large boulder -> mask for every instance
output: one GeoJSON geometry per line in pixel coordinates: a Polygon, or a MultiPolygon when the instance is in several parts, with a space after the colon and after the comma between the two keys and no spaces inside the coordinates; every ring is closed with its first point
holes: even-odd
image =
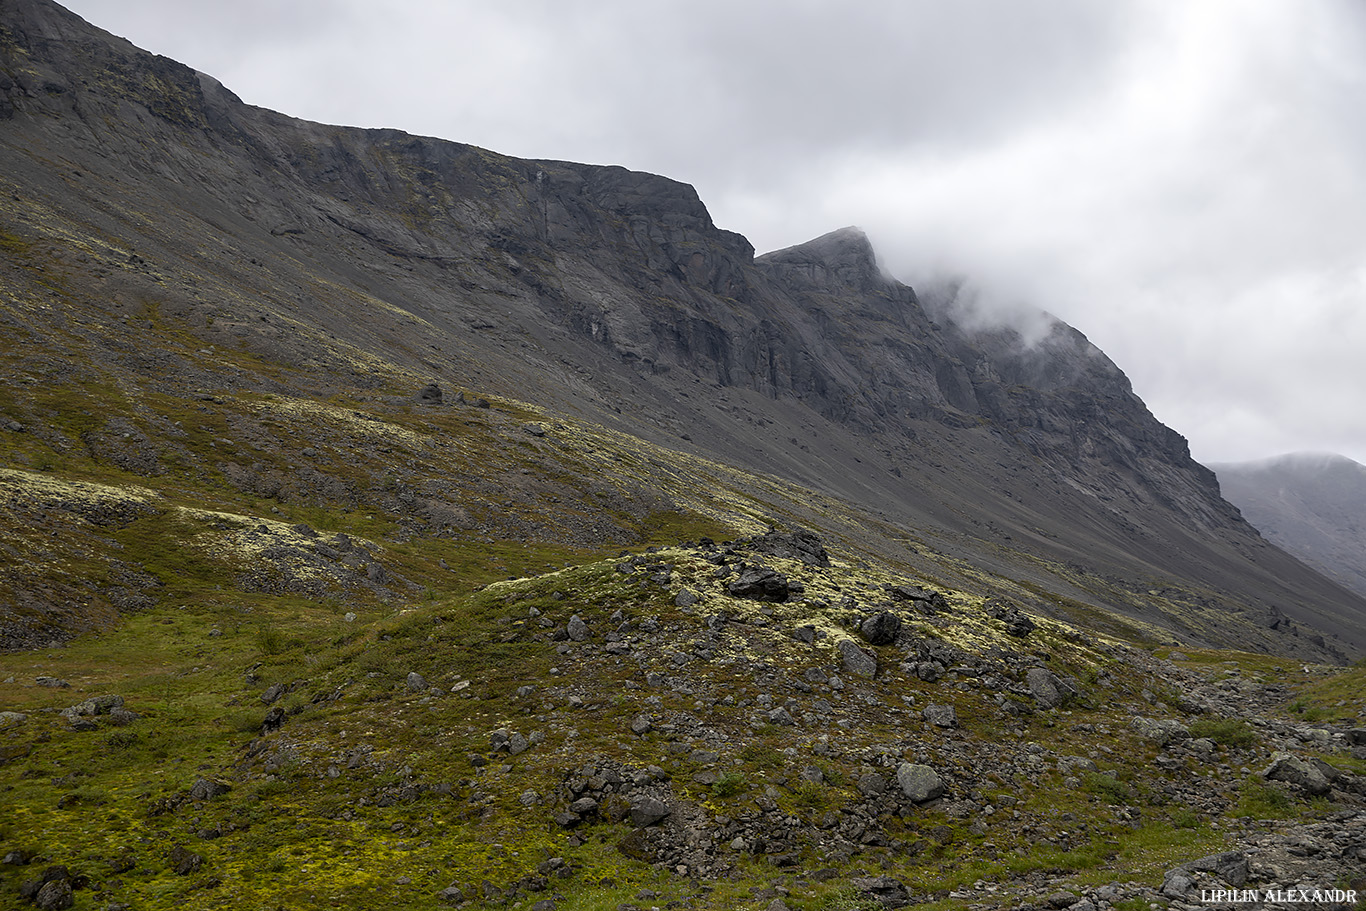
{"type": "Polygon", "coordinates": [[[772,531],[752,539],[747,543],[756,552],[783,558],[800,560],[809,565],[828,567],[830,563],[828,555],[821,538],[814,533],[803,529],[798,529],[790,533],[783,533],[772,531]]]}
{"type": "Polygon", "coordinates": [[[902,628],[902,621],[898,616],[888,611],[884,611],[864,620],[860,625],[859,630],[862,636],[871,644],[877,646],[893,644],[902,628]]]}
{"type": "Polygon", "coordinates": [[[1076,688],[1056,675],[1042,667],[1032,667],[1026,673],[1026,683],[1031,694],[1041,708],[1050,709],[1063,705],[1078,696],[1076,688]]]}
{"type": "Polygon", "coordinates": [[[744,570],[735,581],[729,582],[727,589],[732,596],[754,600],[782,603],[787,601],[792,590],[789,580],[769,567],[755,567],[744,570]]]}
{"type": "Polygon", "coordinates": [[[838,645],[838,649],[843,666],[847,672],[854,675],[867,678],[873,678],[877,671],[877,662],[875,658],[862,649],[852,639],[842,639],[838,645]]]}
{"type": "Polygon", "coordinates": [[[897,782],[905,796],[914,803],[924,803],[942,796],[945,792],[945,787],[940,777],[934,769],[926,765],[907,763],[901,763],[896,772],[897,782]]]}
{"type": "Polygon", "coordinates": [[[1327,794],[1331,789],[1331,782],[1317,767],[1288,753],[1275,753],[1271,764],[1261,774],[1264,779],[1286,782],[1296,786],[1311,795],[1327,794]]]}

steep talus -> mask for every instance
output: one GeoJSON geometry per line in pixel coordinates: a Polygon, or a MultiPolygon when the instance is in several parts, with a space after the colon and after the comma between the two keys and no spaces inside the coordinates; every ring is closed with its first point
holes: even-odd
{"type": "MultiPolygon", "coordinates": [[[[213,78],[132,46],[41,0],[0,2],[0,185],[7,263],[8,326],[23,337],[6,351],[16,369],[51,369],[145,391],[248,390],[338,395],[375,387],[386,370],[460,389],[483,390],[826,493],[870,520],[842,525],[839,533],[864,552],[925,570],[942,556],[980,570],[979,589],[1006,578],[1033,591],[1039,610],[1119,610],[1188,640],[1333,656],[1366,647],[1366,604],[1264,542],[1220,497],[1212,474],[1191,460],[1184,440],[1149,414],[1120,370],[1077,331],[1060,323],[1029,344],[1011,329],[971,329],[925,309],[914,290],[883,275],[867,237],[852,227],[758,258],[743,236],[717,228],[691,186],[624,168],[517,159],[445,140],[309,123],[244,104],[213,78]]],[[[820,526],[822,510],[793,496],[777,508],[820,526]]],[[[42,419],[19,395],[9,409],[20,424],[42,419]]]]}

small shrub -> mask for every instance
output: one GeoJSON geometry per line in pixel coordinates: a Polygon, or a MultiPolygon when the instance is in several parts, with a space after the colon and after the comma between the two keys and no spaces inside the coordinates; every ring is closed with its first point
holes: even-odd
{"type": "Polygon", "coordinates": [[[1199,719],[1190,725],[1191,736],[1195,738],[1206,738],[1218,744],[1230,747],[1243,748],[1252,746],[1256,741],[1256,733],[1248,723],[1239,719],[1199,719]]]}
{"type": "Polygon", "coordinates": [[[1242,817],[1267,818],[1284,818],[1293,812],[1294,804],[1291,798],[1283,791],[1266,783],[1259,776],[1249,775],[1242,783],[1241,792],[1235,815],[1242,817]]]}
{"type": "Polygon", "coordinates": [[[735,796],[747,790],[749,786],[746,778],[742,773],[734,772],[725,772],[710,788],[715,797],[724,799],[735,796]]]}
{"type": "Polygon", "coordinates": [[[133,731],[115,731],[106,738],[106,745],[109,750],[124,750],[133,746],[139,741],[139,737],[137,733],[133,731]]]}
{"type": "Polygon", "coordinates": [[[1096,772],[1086,772],[1083,778],[1082,786],[1085,791],[1103,797],[1113,803],[1126,803],[1132,796],[1132,792],[1128,785],[1114,777],[1096,772]]]}
{"type": "Polygon", "coordinates": [[[260,651],[265,655],[272,656],[280,654],[287,648],[287,639],[283,632],[276,627],[263,623],[258,626],[255,633],[255,642],[260,651]]]}
{"type": "Polygon", "coordinates": [[[1180,829],[1194,829],[1199,827],[1202,821],[1199,815],[1187,808],[1178,808],[1171,813],[1171,822],[1174,827],[1180,829]]]}

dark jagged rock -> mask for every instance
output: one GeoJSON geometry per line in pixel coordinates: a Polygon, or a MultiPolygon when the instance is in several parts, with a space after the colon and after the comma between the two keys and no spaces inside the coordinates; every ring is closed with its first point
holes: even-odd
{"type": "Polygon", "coordinates": [[[417,393],[416,400],[419,404],[430,405],[439,405],[443,403],[443,394],[439,385],[435,383],[431,383],[426,386],[417,393]]]}
{"type": "Polygon", "coordinates": [[[798,529],[790,533],[772,531],[744,542],[753,551],[771,556],[800,560],[805,563],[813,566],[826,567],[830,565],[829,556],[820,536],[808,530],[798,529]]]}
{"type": "Polygon", "coordinates": [[[738,578],[727,585],[728,592],[736,597],[762,601],[779,602],[787,601],[792,591],[791,584],[787,577],[768,567],[757,567],[743,571],[738,578]]]}
{"type": "Polygon", "coordinates": [[[901,631],[902,625],[901,619],[891,612],[883,611],[863,621],[859,628],[861,634],[870,644],[875,646],[888,645],[894,642],[901,631]]]}

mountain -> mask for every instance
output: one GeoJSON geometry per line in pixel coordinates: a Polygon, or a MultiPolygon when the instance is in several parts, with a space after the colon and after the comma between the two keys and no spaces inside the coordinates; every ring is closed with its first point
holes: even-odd
{"type": "Polygon", "coordinates": [[[450,141],[308,123],[244,104],[210,76],[136,48],[44,0],[0,1],[0,905],[45,908],[756,908],[1151,907],[1231,887],[1358,889],[1366,841],[1366,668],[1339,666],[1366,649],[1366,603],[1262,539],[1133,392],[1122,371],[1075,329],[1054,320],[1027,334],[960,319],[953,289],[915,290],[884,275],[868,237],[853,227],[758,257],[743,236],[717,228],[691,186],[618,167],[516,159],[450,141]]]}
{"type": "Polygon", "coordinates": [[[1349,589],[1366,594],[1366,492],[1366,467],[1346,457],[1320,453],[1295,453],[1257,461],[1210,465],[1217,475],[1224,494],[1267,539],[1349,589]]]}
{"type": "MultiPolygon", "coordinates": [[[[1039,610],[1066,603],[1119,612],[1177,637],[1305,652],[1362,649],[1364,605],[1266,544],[1221,498],[1213,474],[1190,459],[1184,439],[1152,418],[1120,370],[1077,331],[1060,323],[1032,347],[1009,329],[970,331],[927,313],[913,290],[882,275],[867,237],[853,228],[757,258],[743,237],[717,228],[691,186],[622,168],[512,159],[475,147],[391,131],[313,125],[244,104],[211,77],[132,47],[49,3],[6,3],[3,143],[7,270],[11,307],[9,357],[45,390],[120,389],[123,402],[95,404],[102,421],[77,435],[110,440],[165,437],[131,410],[142,395],[308,387],[308,394],[363,394],[383,373],[517,400],[830,495],[866,516],[828,528],[876,554],[929,570],[922,556],[938,551],[1027,585],[1039,610]]],[[[12,392],[6,413],[19,425],[50,428],[52,419],[12,392]]],[[[829,523],[800,496],[782,506],[792,520],[825,528],[829,523]]],[[[246,487],[240,462],[226,483],[246,487]]],[[[16,598],[41,602],[19,581],[16,598]]]]}

